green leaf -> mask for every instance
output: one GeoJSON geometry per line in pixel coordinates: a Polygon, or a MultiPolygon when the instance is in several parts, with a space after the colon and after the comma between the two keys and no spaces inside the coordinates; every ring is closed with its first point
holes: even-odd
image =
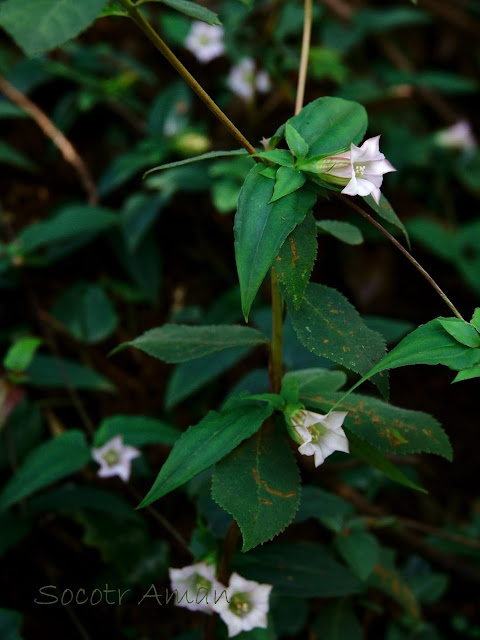
{"type": "Polygon", "coordinates": [[[420,326],[409,334],[360,380],[348,391],[347,395],[365,381],[374,375],[385,370],[410,365],[420,364],[435,365],[442,364],[456,371],[474,366],[480,362],[480,349],[473,349],[461,344],[446,332],[439,321],[447,318],[438,318],[420,326]]]}
{"type": "Polygon", "coordinates": [[[348,412],[344,422],[345,426],[379,450],[403,455],[424,452],[440,455],[450,460],[452,459],[452,450],[448,438],[437,420],[430,415],[422,412],[404,409],[390,405],[376,398],[352,393],[346,400],[341,393],[320,393],[315,394],[313,398],[301,393],[301,398],[308,406],[328,412],[334,405],[336,409],[348,412]]]}
{"type": "Polygon", "coordinates": [[[475,328],[475,327],[465,321],[458,318],[439,318],[438,321],[448,334],[452,336],[458,342],[472,348],[480,347],[480,334],[475,328]]]}
{"type": "Polygon", "coordinates": [[[362,139],[366,131],[368,122],[366,112],[363,106],[355,102],[333,97],[322,97],[305,106],[299,114],[289,119],[288,123],[296,130],[309,146],[308,157],[321,155],[325,156],[333,154],[344,148],[349,148],[351,143],[358,144],[362,139]]]}
{"type": "Polygon", "coordinates": [[[472,317],[471,322],[471,323],[479,333],[480,331],[480,308],[476,308],[472,317]]]}
{"type": "Polygon", "coordinates": [[[125,240],[128,249],[132,254],[138,249],[144,237],[148,233],[158,217],[163,207],[169,199],[170,193],[162,192],[152,194],[150,193],[139,192],[134,194],[128,198],[124,205],[122,213],[122,223],[125,240]]]}
{"type": "Polygon", "coordinates": [[[282,245],[287,237],[313,207],[316,197],[312,192],[304,188],[296,191],[269,205],[273,193],[274,183],[260,174],[263,166],[257,165],[250,171],[240,192],[234,228],[236,261],[240,284],[243,314],[247,320],[255,296],[265,276],[279,252],[282,245]]]}
{"type": "Polygon", "coordinates": [[[323,608],[314,620],[311,628],[311,632],[315,638],[326,640],[364,640],[362,628],[348,600],[346,599],[341,599],[323,608]]]}
{"type": "Polygon", "coordinates": [[[212,498],[237,521],[243,536],[243,546],[242,551],[246,551],[273,538],[286,528],[293,519],[299,503],[300,495],[300,478],[294,455],[279,429],[275,429],[273,422],[267,424],[253,436],[245,441],[217,465],[212,480],[212,498]]]}
{"type": "MultiPolygon", "coordinates": [[[[296,310],[292,304],[287,307],[295,330],[302,344],[315,354],[327,358],[361,374],[370,371],[373,364],[380,361],[385,352],[385,345],[382,337],[366,327],[355,308],[336,290],[322,285],[310,283],[307,287],[301,306],[296,310]]],[[[375,383],[384,395],[388,395],[388,379],[384,377],[377,377],[375,383]]]]}
{"type": "Polygon", "coordinates": [[[21,634],[21,630],[23,617],[21,613],[16,611],[4,608],[0,608],[0,637],[4,640],[23,640],[21,634]]]}
{"type": "Polygon", "coordinates": [[[184,15],[207,23],[211,25],[220,25],[222,24],[219,19],[217,14],[198,4],[187,0],[143,0],[140,4],[147,2],[160,2],[177,11],[184,15]]]}
{"type": "Polygon", "coordinates": [[[321,231],[331,235],[344,242],[351,245],[357,245],[363,243],[363,236],[360,230],[354,225],[346,222],[333,220],[321,220],[316,222],[317,228],[321,231]]]}
{"type": "Polygon", "coordinates": [[[276,259],[273,263],[273,267],[278,278],[285,287],[296,308],[300,307],[315,261],[318,247],[315,220],[312,214],[308,213],[303,221],[293,231],[284,242],[276,259]]]}
{"type": "Polygon", "coordinates": [[[284,167],[280,167],[276,173],[274,192],[269,203],[270,204],[294,192],[302,187],[306,183],[306,178],[303,173],[292,168],[284,167]]]}
{"type": "Polygon", "coordinates": [[[4,0],[0,5],[0,24],[13,38],[28,56],[52,49],[76,36],[87,28],[101,12],[105,4],[105,0],[84,0],[80,3],[76,0],[21,0],[4,0]]]}
{"type": "Polygon", "coordinates": [[[105,208],[86,205],[70,205],[65,207],[54,217],[48,220],[36,223],[23,230],[18,236],[23,251],[31,252],[43,246],[72,239],[83,233],[96,234],[119,224],[120,218],[110,210],[105,208]]]}
{"type": "Polygon", "coordinates": [[[81,341],[91,344],[105,339],[114,331],[118,323],[118,318],[112,303],[102,287],[96,284],[77,282],[60,297],[52,311],[53,315],[65,326],[74,337],[81,341]]]}
{"type": "Polygon", "coordinates": [[[29,454],[4,487],[0,495],[0,510],[4,510],[16,502],[28,496],[42,488],[78,471],[88,463],[91,457],[84,434],[78,430],[70,430],[42,444],[29,454]]]}
{"type": "Polygon", "coordinates": [[[287,143],[290,149],[295,155],[297,159],[303,159],[307,155],[309,151],[309,147],[307,143],[294,127],[287,121],[285,129],[285,135],[287,143]]]}
{"type": "Polygon", "coordinates": [[[347,529],[337,534],[334,541],[334,546],[338,552],[350,567],[355,575],[361,580],[364,581],[370,576],[379,558],[379,545],[376,538],[368,532],[356,529],[347,529]]]}
{"type": "Polygon", "coordinates": [[[116,415],[104,419],[100,424],[94,436],[94,446],[98,448],[102,446],[117,435],[122,435],[125,444],[136,447],[140,447],[147,444],[162,444],[170,446],[174,444],[180,435],[180,431],[163,421],[144,416],[128,415],[116,415]]]}
{"type": "Polygon", "coordinates": [[[360,592],[363,588],[361,582],[345,567],[331,558],[325,547],[314,543],[299,541],[294,543],[282,542],[276,542],[257,549],[234,559],[235,568],[243,576],[263,583],[272,584],[278,595],[285,595],[291,598],[301,598],[318,597],[323,598],[344,596],[360,592]]]}
{"type": "Polygon", "coordinates": [[[97,391],[107,391],[111,392],[115,390],[113,385],[105,378],[92,369],[70,360],[41,354],[37,354],[28,369],[27,373],[28,377],[26,383],[33,387],[56,388],[64,388],[69,385],[77,389],[97,391]]]}
{"type": "Polygon", "coordinates": [[[25,336],[15,341],[15,342],[9,349],[3,360],[3,364],[5,368],[17,373],[25,371],[30,365],[34,357],[37,350],[42,343],[42,339],[32,336],[25,336]]]}
{"type": "Polygon", "coordinates": [[[283,149],[275,149],[273,150],[265,151],[257,153],[256,156],[270,161],[281,166],[285,167],[294,168],[295,161],[290,151],[283,149]]]}
{"type": "Polygon", "coordinates": [[[144,178],[150,174],[159,171],[189,164],[200,161],[223,157],[236,156],[244,156],[249,154],[245,149],[237,149],[239,150],[223,151],[213,151],[202,154],[201,155],[179,161],[164,164],[153,168],[144,173],[144,178]]]}
{"type": "Polygon", "coordinates": [[[327,519],[339,519],[343,520],[348,517],[352,516],[355,511],[353,506],[345,500],[337,496],[318,487],[310,485],[303,485],[302,490],[301,503],[295,519],[296,522],[301,522],[313,517],[323,523],[327,519]]]}
{"type": "Polygon", "coordinates": [[[282,380],[281,389],[281,397],[283,400],[285,405],[293,405],[299,403],[299,388],[298,381],[294,377],[290,376],[284,376],[282,380]]]}
{"type": "Polygon", "coordinates": [[[457,382],[475,378],[476,377],[480,377],[480,364],[475,366],[466,368],[462,370],[457,374],[452,382],[454,383],[457,382]]]}
{"type": "Polygon", "coordinates": [[[233,347],[246,346],[251,347],[268,342],[267,338],[259,331],[250,327],[231,325],[192,326],[172,324],[166,324],[161,327],[150,330],[131,341],[121,344],[110,353],[115,353],[129,346],[135,347],[152,356],[169,363],[175,363],[184,362],[233,347]]]}
{"type": "Polygon", "coordinates": [[[112,4],[108,4],[108,5],[104,7],[102,11],[98,16],[98,18],[113,16],[128,17],[128,13],[124,10],[123,10],[112,4]]]}
{"type": "Polygon", "coordinates": [[[141,503],[140,507],[146,506],[178,487],[222,459],[244,440],[254,434],[272,413],[272,407],[268,404],[261,405],[244,402],[218,412],[212,410],[197,424],[189,427],[176,442],[169,456],[160,471],[151,489],[141,503]]]}
{"type": "Polygon", "coordinates": [[[363,460],[368,464],[382,472],[385,476],[398,483],[409,488],[417,490],[423,493],[427,493],[427,491],[413,482],[394,465],[381,453],[374,447],[359,437],[352,431],[345,427],[344,429],[349,442],[350,453],[355,456],[363,460]]]}
{"type": "Polygon", "coordinates": [[[380,201],[378,205],[370,194],[362,198],[377,214],[400,230],[403,234],[406,240],[408,246],[410,249],[410,241],[408,233],[404,225],[385,196],[381,193],[380,201]]]}
{"type": "Polygon", "coordinates": [[[302,398],[315,401],[316,395],[326,392],[334,392],[340,389],[346,383],[347,377],[343,371],[333,371],[322,368],[307,369],[289,372],[284,376],[284,380],[288,380],[293,379],[297,381],[298,385],[298,392],[302,398]]]}

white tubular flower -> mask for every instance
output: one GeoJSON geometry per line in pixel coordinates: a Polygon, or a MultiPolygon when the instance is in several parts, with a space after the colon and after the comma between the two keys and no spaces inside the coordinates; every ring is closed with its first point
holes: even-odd
{"type": "Polygon", "coordinates": [[[195,21],[192,25],[185,41],[186,48],[192,52],[201,63],[206,63],[220,56],[224,53],[225,49],[223,41],[223,28],[218,25],[210,25],[200,21],[195,21]]]}
{"type": "Polygon", "coordinates": [[[471,126],[468,120],[464,119],[452,126],[437,133],[434,138],[437,145],[444,148],[465,151],[469,151],[477,147],[477,143],[475,137],[472,131],[471,126]]]}
{"type": "Polygon", "coordinates": [[[118,435],[113,438],[101,448],[92,449],[92,456],[97,463],[101,465],[98,474],[101,477],[108,477],[118,475],[125,483],[129,480],[131,469],[131,461],[135,458],[141,455],[140,451],[132,446],[124,445],[122,436],[118,435]]]}
{"type": "Polygon", "coordinates": [[[371,194],[377,204],[379,204],[381,194],[380,190],[383,180],[383,175],[396,170],[379,150],[379,136],[366,140],[360,148],[352,143],[350,151],[324,158],[318,163],[316,167],[326,181],[346,186],[341,192],[352,196],[356,195],[365,196],[371,194]]]}
{"type": "Polygon", "coordinates": [[[267,628],[268,624],[267,617],[269,606],[269,598],[272,586],[268,584],[260,584],[254,581],[246,580],[236,573],[232,573],[229,586],[226,590],[227,597],[219,600],[213,607],[228,627],[228,636],[233,637],[244,631],[249,631],[255,628],[267,628]]]}
{"type": "Polygon", "coordinates": [[[172,589],[178,593],[175,599],[175,605],[194,611],[201,611],[208,614],[213,612],[213,607],[216,601],[221,602],[226,596],[226,589],[215,578],[215,567],[204,562],[200,562],[180,569],[169,568],[169,573],[172,589]]]}
{"type": "Polygon", "coordinates": [[[251,58],[244,58],[236,65],[231,68],[227,81],[228,87],[237,95],[247,100],[252,98],[256,89],[261,93],[265,93],[269,91],[271,86],[269,74],[264,70],[255,71],[255,61],[251,58]]]}
{"type": "Polygon", "coordinates": [[[336,451],[341,451],[349,454],[349,445],[348,440],[342,428],[347,412],[333,411],[326,415],[319,414],[306,410],[300,410],[290,418],[297,434],[300,444],[298,451],[303,455],[309,456],[313,455],[314,459],[315,467],[320,466],[330,454],[336,451]]]}

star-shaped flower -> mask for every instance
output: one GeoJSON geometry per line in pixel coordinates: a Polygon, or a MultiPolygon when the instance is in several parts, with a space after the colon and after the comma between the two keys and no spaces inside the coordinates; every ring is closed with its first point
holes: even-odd
{"type": "Polygon", "coordinates": [[[328,414],[324,415],[302,409],[295,413],[290,419],[295,429],[297,435],[297,439],[300,444],[298,451],[302,454],[308,456],[314,455],[315,468],[319,466],[323,463],[325,459],[335,451],[342,451],[349,454],[349,445],[348,440],[342,428],[347,412],[333,411],[328,414]]]}
{"type": "Polygon", "coordinates": [[[317,169],[326,181],[345,186],[342,193],[352,196],[356,195],[365,196],[371,194],[376,203],[379,204],[381,194],[380,190],[383,180],[383,175],[396,170],[379,150],[379,136],[366,140],[360,148],[352,143],[350,151],[323,158],[317,165],[317,169]]]}
{"type": "Polygon", "coordinates": [[[206,63],[224,54],[225,48],[223,41],[223,28],[218,25],[210,25],[200,21],[195,21],[192,25],[185,41],[186,48],[192,52],[201,63],[206,63]]]}
{"type": "Polygon", "coordinates": [[[264,70],[255,70],[255,61],[251,58],[244,58],[236,65],[231,68],[227,81],[229,88],[237,95],[246,100],[251,99],[256,91],[261,93],[265,93],[269,91],[271,86],[269,74],[264,70]]]}
{"type": "Polygon", "coordinates": [[[186,566],[180,569],[169,568],[169,573],[172,589],[178,593],[176,597],[175,604],[193,611],[197,610],[209,614],[213,612],[213,607],[216,601],[219,602],[226,598],[226,589],[215,578],[215,567],[204,562],[200,562],[193,565],[186,566]]]}
{"type": "Polygon", "coordinates": [[[117,475],[125,482],[129,480],[131,469],[131,461],[142,453],[132,446],[124,445],[123,440],[123,436],[119,435],[113,438],[102,447],[92,449],[92,458],[101,466],[97,473],[101,477],[109,477],[117,475]]]}
{"type": "Polygon", "coordinates": [[[255,628],[267,628],[268,624],[267,617],[269,606],[269,598],[272,586],[268,584],[260,584],[254,581],[247,580],[233,572],[226,592],[228,596],[219,600],[213,607],[228,627],[228,634],[230,638],[244,631],[249,631],[255,628]]]}

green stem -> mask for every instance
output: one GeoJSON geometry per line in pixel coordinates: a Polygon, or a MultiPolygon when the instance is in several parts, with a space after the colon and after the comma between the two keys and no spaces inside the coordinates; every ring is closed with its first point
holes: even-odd
{"type": "Polygon", "coordinates": [[[371,216],[365,211],[350,199],[340,195],[339,198],[349,206],[359,213],[373,225],[378,228],[415,267],[431,285],[451,310],[458,319],[464,320],[461,314],[436,282],[412,255],[387,230],[371,216]]]}
{"type": "Polygon", "coordinates": [[[312,25],[312,0],[305,0],[304,7],[304,20],[302,44],[301,57],[298,80],[295,110],[295,115],[299,113],[302,109],[304,100],[308,63],[312,25]]]}
{"type": "Polygon", "coordinates": [[[238,141],[240,145],[246,149],[251,154],[256,154],[256,150],[206,92],[175,55],[140,12],[132,0],[118,0],[128,13],[129,16],[144,33],[174,68],[190,87],[238,141]]]}
{"type": "Polygon", "coordinates": [[[278,278],[272,267],[271,272],[272,317],[272,341],[269,368],[270,385],[272,393],[279,393],[281,389],[281,385],[283,374],[283,318],[284,302],[280,291],[278,278]]]}

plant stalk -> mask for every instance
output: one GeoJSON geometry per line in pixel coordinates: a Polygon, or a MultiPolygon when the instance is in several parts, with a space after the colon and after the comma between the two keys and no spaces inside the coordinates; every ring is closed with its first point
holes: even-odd
{"type": "Polygon", "coordinates": [[[250,154],[257,154],[256,150],[206,92],[202,87],[175,55],[164,41],[160,37],[131,0],[118,0],[128,13],[129,16],[135,23],[139,27],[173,67],[210,110],[230,132],[234,136],[241,146],[247,150],[250,154]]]}
{"type": "Polygon", "coordinates": [[[310,45],[312,25],[312,0],[305,0],[304,7],[304,19],[302,43],[301,56],[297,88],[295,111],[295,116],[299,113],[303,107],[305,92],[310,45]]]}

